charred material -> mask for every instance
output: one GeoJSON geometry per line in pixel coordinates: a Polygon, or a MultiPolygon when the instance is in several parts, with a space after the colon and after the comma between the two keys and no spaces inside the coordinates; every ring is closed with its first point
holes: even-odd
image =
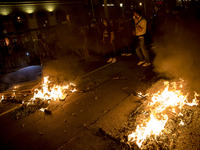
{"type": "MultiPolygon", "coordinates": [[[[44,101],[40,99],[37,99],[34,103],[30,103],[30,102],[25,103],[19,108],[14,111],[14,117],[15,119],[19,119],[27,116],[30,115],[30,114],[35,112],[42,108],[46,108],[49,105],[47,101],[44,101]]],[[[46,110],[45,113],[50,114],[51,114],[51,111],[50,110],[46,110]]]]}

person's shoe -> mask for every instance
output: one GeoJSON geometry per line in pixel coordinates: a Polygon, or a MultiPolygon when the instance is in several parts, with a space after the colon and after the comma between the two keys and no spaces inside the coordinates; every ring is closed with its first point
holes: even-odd
{"type": "Polygon", "coordinates": [[[127,54],[126,53],[122,53],[121,56],[126,56],[127,54]]]}
{"type": "Polygon", "coordinates": [[[115,63],[116,62],[116,58],[113,58],[112,61],[112,63],[115,63]]]}
{"type": "Polygon", "coordinates": [[[108,63],[112,62],[113,58],[108,58],[110,59],[106,62],[108,63]]]}
{"type": "Polygon", "coordinates": [[[142,65],[144,67],[151,65],[152,64],[147,62],[142,65]]]}
{"type": "Polygon", "coordinates": [[[137,63],[137,65],[141,65],[146,62],[144,61],[139,61],[141,62],[137,63]]]}
{"type": "Polygon", "coordinates": [[[131,53],[127,53],[126,56],[131,56],[133,54],[131,53]]]}

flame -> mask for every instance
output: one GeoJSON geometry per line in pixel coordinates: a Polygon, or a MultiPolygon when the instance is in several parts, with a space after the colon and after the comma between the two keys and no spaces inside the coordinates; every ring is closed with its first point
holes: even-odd
{"type": "MultiPolygon", "coordinates": [[[[165,128],[165,126],[169,118],[169,114],[172,113],[177,115],[175,116],[184,116],[181,112],[182,108],[186,105],[191,106],[197,106],[198,104],[196,97],[200,95],[195,92],[193,101],[189,103],[187,99],[188,95],[187,93],[185,96],[181,90],[183,87],[183,80],[181,80],[181,82],[177,84],[176,82],[171,83],[171,84],[167,81],[168,82],[164,82],[165,88],[163,91],[159,91],[151,96],[150,102],[148,103],[147,107],[150,111],[149,116],[142,120],[142,123],[138,125],[137,126],[135,131],[128,135],[128,142],[134,142],[139,146],[137,147],[141,148],[143,144],[148,138],[152,137],[156,140],[158,136],[162,135],[165,128]],[[172,85],[172,88],[170,88],[170,85],[172,85]]],[[[184,126],[184,122],[182,120],[179,124],[180,126],[184,126]]],[[[138,95],[142,95],[141,93],[138,95]]]]}
{"type": "Polygon", "coordinates": [[[136,141],[137,144],[140,148],[142,145],[142,144],[146,138],[150,136],[151,135],[155,135],[155,137],[161,134],[160,130],[161,131],[163,130],[165,125],[167,121],[167,116],[165,115],[164,117],[166,118],[163,120],[159,120],[155,117],[154,116],[152,113],[150,116],[150,119],[146,124],[138,125],[135,132],[134,132],[128,136],[128,141],[136,141]]]}
{"type": "Polygon", "coordinates": [[[39,110],[43,112],[47,109],[45,108],[40,108],[39,110]]]}
{"type": "Polygon", "coordinates": [[[138,97],[144,98],[148,96],[150,95],[148,93],[144,95],[140,92],[138,93],[138,97]]]}
{"type": "Polygon", "coordinates": [[[1,95],[1,96],[0,102],[2,102],[3,99],[4,101],[4,95],[1,95]]]}
{"type": "Polygon", "coordinates": [[[181,122],[179,124],[180,126],[184,126],[185,124],[181,119],[181,122]]]}
{"type": "MultiPolygon", "coordinates": [[[[75,84],[71,83],[69,84],[71,85],[55,85],[57,84],[50,85],[51,83],[50,79],[49,81],[49,76],[45,76],[43,82],[41,86],[41,89],[35,89],[33,98],[31,100],[33,101],[37,99],[38,98],[45,100],[54,100],[54,101],[56,100],[63,99],[63,97],[67,95],[66,92],[70,87],[71,86],[75,86],[75,84]]],[[[77,90],[74,88],[69,90],[72,92],[74,92],[77,90]]]]}

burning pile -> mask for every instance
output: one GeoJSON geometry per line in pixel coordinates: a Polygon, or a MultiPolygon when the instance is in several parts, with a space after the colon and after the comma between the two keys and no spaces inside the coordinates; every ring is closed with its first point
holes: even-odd
{"type": "Polygon", "coordinates": [[[133,146],[135,144],[141,149],[158,149],[156,148],[165,149],[172,149],[174,146],[174,142],[177,137],[178,131],[175,129],[180,128],[187,125],[191,123],[193,112],[193,106],[198,106],[197,96],[199,95],[195,92],[192,100],[188,100],[189,98],[189,94],[183,92],[183,79],[179,82],[175,82],[169,83],[167,80],[164,84],[165,86],[164,90],[158,92],[154,94],[149,95],[149,99],[144,102],[142,110],[137,115],[135,119],[135,124],[138,125],[134,127],[135,131],[128,135],[128,143],[133,146]]]}
{"type": "MultiPolygon", "coordinates": [[[[20,98],[22,100],[23,98],[21,97],[26,97],[31,95],[32,98],[31,98],[27,101],[32,102],[33,102],[38,99],[46,101],[50,101],[63,100],[68,94],[69,93],[74,92],[76,91],[75,84],[71,83],[68,84],[63,82],[59,84],[56,84],[50,80],[49,81],[49,76],[45,76],[47,77],[44,77],[42,83],[33,88],[33,91],[32,89],[20,90],[20,86],[19,85],[15,85],[12,89],[7,91],[4,93],[0,94],[1,98],[0,97],[0,101],[5,100],[16,99],[20,98]]],[[[24,104],[24,101],[23,102],[24,104]]]]}
{"type": "Polygon", "coordinates": [[[47,109],[48,106],[50,101],[65,100],[65,99],[68,94],[76,91],[75,85],[72,83],[67,84],[66,82],[62,82],[59,84],[53,84],[56,82],[51,81],[48,75],[45,78],[44,76],[42,83],[37,85],[31,89],[28,89],[20,90],[20,86],[19,85],[15,86],[11,89],[5,92],[0,95],[1,97],[0,102],[3,101],[11,101],[24,104],[15,112],[17,119],[23,116],[26,116],[31,113],[34,112],[39,109],[43,110],[47,109]]]}
{"type": "Polygon", "coordinates": [[[44,76],[44,80],[40,88],[35,89],[33,98],[31,98],[31,101],[35,101],[36,99],[49,100],[62,100],[67,96],[67,92],[74,92],[76,91],[75,86],[73,83],[68,84],[62,83],[62,85],[59,85],[51,83],[50,79],[49,81],[49,76],[45,77],[44,76]]]}

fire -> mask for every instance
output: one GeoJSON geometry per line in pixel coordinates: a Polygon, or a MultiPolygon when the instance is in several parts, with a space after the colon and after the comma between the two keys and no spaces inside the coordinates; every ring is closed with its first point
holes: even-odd
{"type": "MultiPolygon", "coordinates": [[[[192,102],[188,102],[188,94],[184,95],[182,91],[181,90],[183,87],[183,80],[179,83],[174,82],[170,84],[168,81],[164,82],[165,88],[163,91],[159,91],[151,96],[150,101],[146,107],[148,111],[148,117],[140,118],[139,121],[140,119],[139,125],[137,125],[135,132],[132,132],[132,133],[128,135],[128,142],[135,142],[138,146],[138,147],[142,149],[142,146],[147,139],[151,137],[152,139],[152,136],[155,140],[164,133],[165,129],[165,126],[172,113],[175,116],[179,116],[183,117],[183,115],[181,112],[182,108],[186,105],[191,106],[197,106],[198,104],[196,97],[199,96],[196,92],[194,95],[194,100],[193,98],[192,102]]],[[[179,124],[180,126],[184,126],[184,122],[181,120],[179,124]]],[[[142,95],[141,93],[138,95],[142,95]]]]}
{"type": "Polygon", "coordinates": [[[76,86],[72,83],[71,83],[68,85],[60,85],[52,84],[50,80],[49,81],[49,76],[45,76],[47,77],[44,77],[43,84],[42,82],[41,88],[39,88],[35,89],[33,98],[31,100],[33,101],[37,99],[37,98],[45,100],[58,100],[63,99],[66,95],[67,97],[67,95],[66,91],[68,90],[72,92],[75,92],[76,90],[75,88],[71,89],[70,90],[71,86],[76,86]]]}
{"type": "Polygon", "coordinates": [[[1,103],[3,99],[4,101],[4,95],[1,95],[0,101],[1,103]]]}
{"type": "MultiPolygon", "coordinates": [[[[39,85],[39,88],[36,88],[33,93],[33,97],[27,102],[26,103],[28,105],[32,103],[37,99],[44,100],[54,100],[54,101],[58,100],[62,100],[67,96],[69,92],[73,92],[77,91],[75,87],[76,85],[72,83],[67,84],[63,83],[61,85],[55,84],[49,80],[49,76],[47,76],[43,78],[43,81],[41,85],[39,85]]],[[[16,86],[13,86],[11,93],[6,94],[8,95],[0,94],[0,102],[3,102],[1,101],[11,97],[12,98],[18,97],[17,96],[19,95],[19,91],[17,90],[19,87],[19,85],[14,85],[16,86]]],[[[22,101],[22,104],[25,104],[25,102],[26,101],[22,101]]],[[[25,94],[24,94],[24,95],[28,96],[25,94]]]]}

